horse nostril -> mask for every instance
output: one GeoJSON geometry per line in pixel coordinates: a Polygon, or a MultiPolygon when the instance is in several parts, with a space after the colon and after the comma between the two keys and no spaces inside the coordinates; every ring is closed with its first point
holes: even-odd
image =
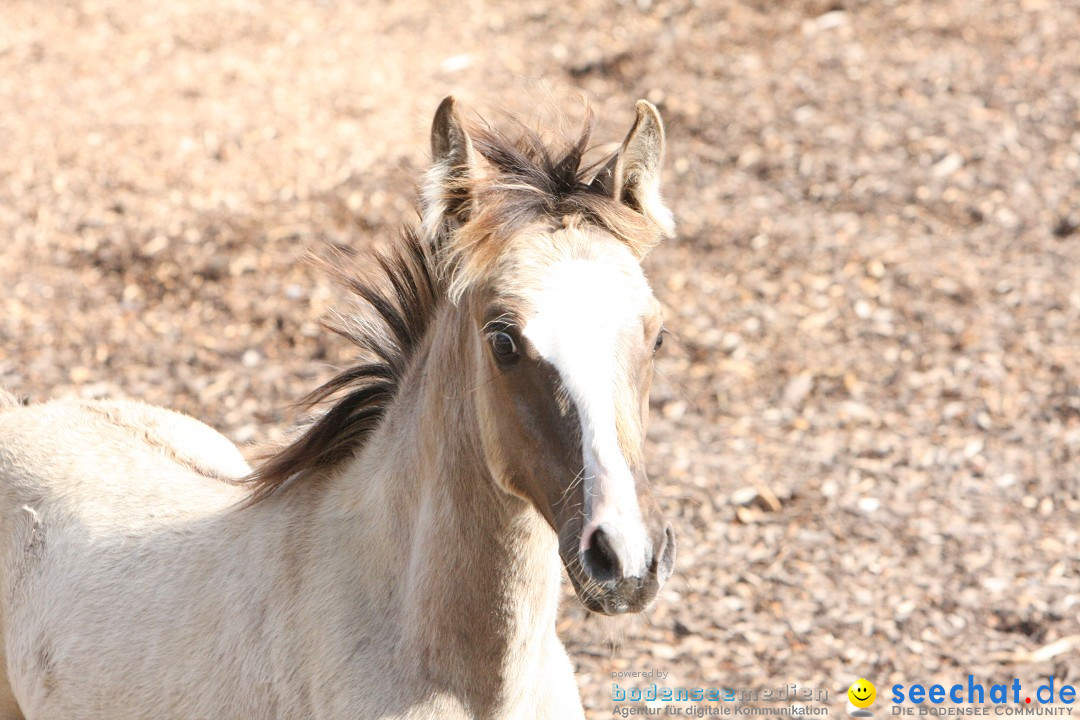
{"type": "Polygon", "coordinates": [[[601,525],[593,533],[589,539],[589,544],[583,554],[583,565],[588,575],[594,580],[600,582],[605,582],[617,579],[622,576],[622,565],[616,545],[616,541],[605,525],[601,525]]]}
{"type": "Polygon", "coordinates": [[[675,540],[672,525],[666,525],[661,548],[657,555],[656,570],[659,584],[662,585],[671,575],[674,569],[675,553],[675,540]]]}

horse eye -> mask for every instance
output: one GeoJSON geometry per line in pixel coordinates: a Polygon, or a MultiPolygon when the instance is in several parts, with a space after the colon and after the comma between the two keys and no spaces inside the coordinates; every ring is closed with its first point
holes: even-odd
{"type": "Polygon", "coordinates": [[[664,339],[666,333],[666,329],[661,328],[661,329],[657,336],[654,347],[654,355],[662,347],[664,339]]]}
{"type": "Polygon", "coordinates": [[[498,360],[502,363],[509,363],[517,360],[519,355],[516,343],[511,335],[507,332],[500,331],[490,335],[490,342],[493,352],[498,360]]]}

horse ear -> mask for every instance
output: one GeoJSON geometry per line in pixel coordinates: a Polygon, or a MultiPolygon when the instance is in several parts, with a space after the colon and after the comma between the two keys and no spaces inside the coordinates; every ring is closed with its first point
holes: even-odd
{"type": "Polygon", "coordinates": [[[643,99],[636,102],[637,118],[617,153],[599,170],[591,183],[615,199],[638,211],[655,223],[666,237],[674,236],[674,221],[671,211],[664,205],[659,190],[660,171],[665,151],[665,137],[663,123],[657,109],[649,102],[643,99]]]}
{"type": "Polygon", "coordinates": [[[452,96],[447,96],[441,103],[436,112],[431,129],[432,164],[426,175],[422,191],[422,220],[424,236],[431,241],[436,241],[447,231],[458,227],[468,220],[472,205],[468,183],[474,176],[476,164],[472,143],[456,108],[456,102],[452,96]]]}

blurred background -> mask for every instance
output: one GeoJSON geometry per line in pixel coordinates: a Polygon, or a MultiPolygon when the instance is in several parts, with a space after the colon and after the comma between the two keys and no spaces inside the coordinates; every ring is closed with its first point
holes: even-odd
{"type": "Polygon", "coordinates": [[[666,685],[766,688],[788,684],[827,689],[838,713],[848,685],[861,676],[878,685],[955,680],[1080,683],[1080,2],[1073,0],[888,0],[551,2],[258,0],[1,0],[0,22],[0,385],[36,400],[59,396],[139,398],[199,416],[247,449],[276,440],[299,418],[289,405],[348,361],[350,349],[315,325],[337,296],[331,282],[298,260],[306,249],[329,241],[363,246],[414,220],[416,178],[426,165],[429,119],[450,92],[484,111],[533,112],[532,79],[584,89],[598,114],[597,142],[622,140],[639,96],[658,104],[669,129],[664,191],[679,223],[679,237],[655,251],[646,264],[673,334],[660,359],[648,453],[651,474],[679,538],[678,572],[647,616],[611,626],[568,599],[558,628],[572,655],[590,717],[610,716],[612,671],[659,669],[670,673],[666,685]]]}

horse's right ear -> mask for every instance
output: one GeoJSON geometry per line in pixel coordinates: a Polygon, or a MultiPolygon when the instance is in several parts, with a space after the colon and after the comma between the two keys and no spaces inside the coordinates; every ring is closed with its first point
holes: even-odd
{"type": "Polygon", "coordinates": [[[476,170],[475,154],[472,143],[457,111],[455,99],[449,95],[442,102],[437,110],[432,124],[431,135],[432,164],[427,172],[421,194],[423,235],[429,242],[438,243],[445,233],[454,230],[468,220],[472,207],[470,184],[476,170]]]}
{"type": "Polygon", "coordinates": [[[602,192],[638,211],[656,224],[665,237],[673,237],[675,228],[672,213],[663,202],[659,190],[660,172],[665,150],[665,136],[663,123],[657,108],[645,99],[636,102],[636,120],[619,150],[597,173],[591,184],[602,192]]]}

